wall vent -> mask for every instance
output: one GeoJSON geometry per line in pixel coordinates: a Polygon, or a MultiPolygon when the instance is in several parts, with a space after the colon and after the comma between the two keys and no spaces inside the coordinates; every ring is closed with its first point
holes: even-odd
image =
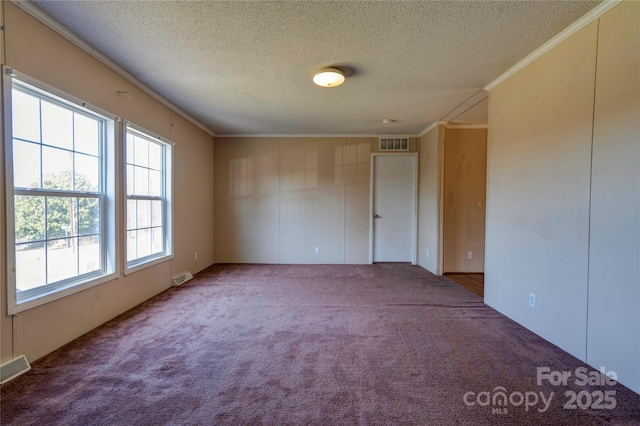
{"type": "Polygon", "coordinates": [[[380,137],[379,140],[379,151],[409,151],[409,138],[403,137],[398,137],[394,138],[390,137],[380,137]]]}
{"type": "Polygon", "coordinates": [[[194,276],[188,271],[186,271],[173,277],[173,284],[174,286],[178,286],[182,284],[187,281],[191,280],[194,276]]]}
{"type": "Polygon", "coordinates": [[[18,357],[11,360],[0,365],[0,384],[3,384],[24,373],[30,370],[32,368],[24,355],[18,357]]]}

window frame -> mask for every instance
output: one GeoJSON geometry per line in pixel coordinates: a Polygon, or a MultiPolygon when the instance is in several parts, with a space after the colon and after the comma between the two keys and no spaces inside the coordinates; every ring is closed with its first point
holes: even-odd
{"type": "MultiPolygon", "coordinates": [[[[120,274],[120,266],[118,262],[120,239],[116,230],[120,224],[118,219],[119,199],[116,192],[120,182],[117,164],[119,140],[122,136],[118,130],[120,118],[87,103],[65,92],[3,65],[2,74],[2,91],[4,106],[4,129],[6,241],[7,287],[7,300],[8,314],[14,314],[67,296],[117,278],[120,274]],[[80,114],[99,119],[101,123],[102,142],[100,149],[100,165],[101,169],[99,173],[100,187],[99,191],[90,191],[43,189],[14,189],[13,125],[12,114],[13,110],[12,95],[14,84],[24,91],[80,114]],[[16,267],[15,218],[15,195],[53,196],[98,198],[101,205],[99,235],[101,240],[100,247],[100,254],[102,266],[100,270],[78,275],[47,285],[28,290],[23,299],[18,301],[16,267]]],[[[46,247],[48,240],[45,234],[43,241],[46,247]]]]}
{"type": "Polygon", "coordinates": [[[174,142],[129,121],[123,121],[122,151],[123,179],[124,220],[122,232],[123,243],[123,272],[125,276],[154,265],[174,259],[173,236],[173,174],[174,142]],[[159,200],[163,202],[162,215],[162,223],[164,242],[164,249],[162,253],[153,254],[128,261],[128,251],[127,234],[128,230],[127,219],[128,214],[127,209],[129,200],[159,200]],[[159,143],[163,149],[163,180],[162,184],[163,192],[162,196],[128,194],[128,180],[127,167],[129,163],[127,145],[129,131],[134,135],[146,139],[151,143],[159,143]]]}

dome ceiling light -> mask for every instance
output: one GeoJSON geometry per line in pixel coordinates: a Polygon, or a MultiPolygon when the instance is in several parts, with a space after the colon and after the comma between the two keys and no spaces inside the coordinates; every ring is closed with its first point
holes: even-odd
{"type": "Polygon", "coordinates": [[[325,68],[316,73],[313,78],[313,82],[317,85],[323,87],[333,87],[341,85],[345,81],[345,77],[342,71],[334,68],[325,68]]]}

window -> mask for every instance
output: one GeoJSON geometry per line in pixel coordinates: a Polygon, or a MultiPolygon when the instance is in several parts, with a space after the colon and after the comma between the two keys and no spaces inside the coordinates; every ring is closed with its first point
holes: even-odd
{"type": "Polygon", "coordinates": [[[8,242],[9,257],[15,274],[9,274],[9,308],[12,313],[40,304],[97,283],[101,279],[115,272],[115,244],[112,238],[115,213],[113,199],[113,176],[108,170],[113,158],[113,151],[107,147],[114,137],[114,120],[72,101],[70,96],[58,93],[40,83],[7,69],[6,97],[8,106],[6,147],[7,159],[7,202],[8,242]]]}
{"type": "Polygon", "coordinates": [[[172,144],[134,127],[128,122],[126,134],[126,263],[128,272],[164,260],[172,255],[171,197],[171,164],[172,144]]]}

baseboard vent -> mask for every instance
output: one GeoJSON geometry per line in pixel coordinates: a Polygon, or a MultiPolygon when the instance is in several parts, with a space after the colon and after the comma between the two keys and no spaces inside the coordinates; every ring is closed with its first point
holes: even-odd
{"type": "Polygon", "coordinates": [[[174,286],[178,286],[189,280],[193,278],[193,275],[188,271],[186,271],[173,277],[173,284],[174,286]]]}
{"type": "Polygon", "coordinates": [[[31,369],[31,367],[28,361],[24,355],[18,357],[11,360],[0,365],[0,384],[3,384],[22,374],[31,369]]]}

